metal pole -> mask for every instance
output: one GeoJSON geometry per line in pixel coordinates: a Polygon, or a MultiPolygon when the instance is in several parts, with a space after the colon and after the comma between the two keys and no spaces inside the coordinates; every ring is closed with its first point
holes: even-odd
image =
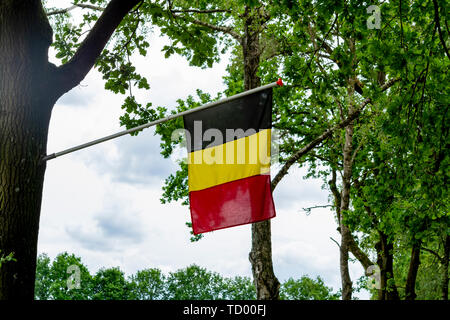
{"type": "Polygon", "coordinates": [[[207,109],[220,104],[234,100],[253,93],[277,86],[282,86],[283,84],[281,78],[278,81],[256,88],[210,103],[188,110],[184,111],[180,113],[171,115],[136,127],[123,131],[98,139],[73,147],[59,152],[44,156],[42,160],[47,161],[69,153],[83,149],[106,141],[114,139],[118,137],[156,125],[182,116],[202,110],[207,109]]]}

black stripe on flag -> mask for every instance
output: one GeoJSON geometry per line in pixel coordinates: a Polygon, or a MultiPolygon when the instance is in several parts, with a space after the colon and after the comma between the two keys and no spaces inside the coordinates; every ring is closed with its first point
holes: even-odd
{"type": "Polygon", "coordinates": [[[271,113],[272,115],[272,87],[243,97],[238,99],[223,103],[213,107],[186,115],[183,117],[185,129],[190,133],[191,139],[187,141],[187,146],[188,152],[191,152],[218,145],[245,137],[265,129],[270,129],[272,124],[271,113]],[[203,138],[205,131],[211,129],[219,130],[222,135],[223,141],[206,141],[203,138]],[[231,137],[227,136],[226,129],[242,129],[234,132],[238,134],[231,137]],[[195,123],[196,121],[198,126],[194,129],[195,123]],[[201,126],[198,125],[200,120],[201,126]],[[253,133],[250,129],[254,129],[253,133]]]}

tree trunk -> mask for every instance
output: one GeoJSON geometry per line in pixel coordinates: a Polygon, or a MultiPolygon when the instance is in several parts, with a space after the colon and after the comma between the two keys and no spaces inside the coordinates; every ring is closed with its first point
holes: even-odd
{"type": "MultiPolygon", "coordinates": [[[[346,233],[347,252],[350,252],[354,255],[356,259],[360,262],[364,269],[366,276],[369,269],[373,264],[367,255],[367,254],[362,251],[355,239],[351,234],[348,229],[348,228],[344,226],[346,233]]],[[[334,204],[336,208],[337,219],[339,224],[338,230],[340,233],[342,228],[341,217],[341,209],[342,203],[341,198],[342,196],[337,187],[336,182],[337,177],[335,168],[332,171],[332,179],[328,181],[329,186],[334,198],[334,204]]],[[[345,285],[351,288],[352,286],[350,278],[348,274],[348,263],[346,268],[344,264],[343,269],[347,268],[346,274],[345,276],[348,282],[350,279],[350,284],[345,285]]],[[[347,254],[347,260],[348,258],[348,253],[347,254]]]]}
{"type": "Polygon", "coordinates": [[[379,231],[380,239],[376,246],[378,259],[377,258],[377,262],[380,268],[380,286],[378,300],[399,300],[397,288],[394,284],[390,284],[389,280],[394,278],[393,273],[393,244],[388,241],[387,235],[383,232],[379,231]]]}
{"type": "Polygon", "coordinates": [[[443,261],[442,287],[442,299],[444,300],[448,300],[448,290],[449,278],[448,273],[449,269],[450,249],[450,235],[447,235],[446,238],[444,245],[444,252],[443,261]]]}
{"type": "Polygon", "coordinates": [[[52,108],[59,97],[80,83],[92,67],[112,34],[127,13],[137,4],[140,0],[111,0],[96,23],[69,62],[59,68],[48,62],[48,49],[52,41],[52,30],[42,6],[41,0],[1,0],[0,5],[0,246],[1,254],[13,254],[15,261],[6,262],[0,269],[0,299],[33,299],[39,222],[43,183],[46,165],[42,159],[46,154],[47,137],[52,108]]]}
{"type": "Polygon", "coordinates": [[[0,270],[0,299],[33,299],[40,210],[43,184],[46,165],[41,159],[46,154],[47,136],[52,106],[57,98],[49,92],[54,66],[48,63],[48,49],[52,39],[52,32],[39,0],[29,1],[10,0],[1,2],[0,7],[0,249],[2,254],[13,253],[15,260],[5,263],[0,270]]]}
{"type": "MultiPolygon", "coordinates": [[[[252,224],[252,246],[249,257],[252,267],[252,272],[256,289],[257,299],[264,300],[268,300],[279,299],[279,290],[280,284],[273,271],[271,237],[271,221],[267,220],[252,224]]],[[[257,74],[260,62],[259,33],[255,28],[260,27],[255,22],[253,15],[258,14],[246,6],[245,15],[246,15],[245,26],[245,34],[242,42],[244,62],[244,78],[245,90],[249,90],[260,86],[261,82],[257,74]]]]}
{"type": "MultiPolygon", "coordinates": [[[[343,150],[343,172],[341,196],[340,217],[339,221],[341,237],[340,252],[340,266],[342,290],[342,300],[351,300],[352,296],[352,282],[350,277],[348,259],[349,261],[349,247],[351,239],[351,232],[344,222],[345,216],[350,206],[350,193],[352,173],[352,168],[353,134],[354,130],[353,121],[345,127],[345,138],[343,150]]],[[[353,100],[354,90],[354,79],[350,79],[348,92],[349,100],[348,113],[351,114],[354,110],[354,104],[353,100]]]]}
{"type": "Polygon", "coordinates": [[[405,288],[405,300],[415,300],[416,296],[415,289],[417,274],[420,264],[421,242],[415,242],[412,247],[411,254],[410,264],[407,277],[405,288]]]}
{"type": "MultiPolygon", "coordinates": [[[[352,300],[352,282],[350,277],[348,259],[349,261],[349,246],[351,235],[350,229],[345,225],[343,220],[345,214],[345,210],[348,210],[348,206],[349,196],[345,193],[347,193],[350,187],[346,187],[344,182],[344,186],[342,192],[342,201],[341,210],[340,229],[341,236],[340,253],[340,270],[341,274],[342,294],[342,300],[352,300]]],[[[345,165],[344,167],[344,173],[345,171],[345,165]]],[[[344,159],[345,162],[345,156],[344,159]]]]}

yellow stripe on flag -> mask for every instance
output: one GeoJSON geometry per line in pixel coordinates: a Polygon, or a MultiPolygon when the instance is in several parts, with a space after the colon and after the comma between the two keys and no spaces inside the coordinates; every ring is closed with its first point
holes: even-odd
{"type": "Polygon", "coordinates": [[[252,135],[219,145],[192,152],[188,154],[188,177],[189,191],[194,191],[201,190],[232,181],[252,176],[269,173],[270,169],[270,159],[271,129],[266,129],[252,135]]]}

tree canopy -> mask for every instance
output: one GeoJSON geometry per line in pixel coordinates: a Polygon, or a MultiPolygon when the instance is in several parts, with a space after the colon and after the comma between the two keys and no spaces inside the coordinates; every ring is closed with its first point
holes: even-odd
{"type": "MultiPolygon", "coordinates": [[[[252,0],[220,1],[76,0],[67,8],[49,8],[44,0],[20,1],[4,0],[0,8],[0,298],[33,297],[39,222],[48,129],[53,107],[58,98],[78,85],[93,67],[103,75],[105,88],[123,97],[121,124],[128,128],[271,82],[281,75],[287,85],[274,93],[273,127],[280,131],[278,164],[273,169],[272,191],[293,167],[306,166],[309,177],[319,177],[328,191],[341,238],[339,244],[342,299],[352,299],[356,289],[349,272],[349,258],[356,257],[368,277],[377,265],[379,280],[374,295],[379,299],[448,298],[450,242],[449,177],[449,97],[448,2],[443,0],[389,1],[372,6],[362,1],[266,1],[252,0]],[[151,101],[138,101],[135,92],[150,89],[149,83],[133,63],[134,56],[147,54],[149,34],[155,28],[170,39],[162,53],[167,57],[177,54],[186,58],[193,67],[210,68],[227,52],[231,57],[224,80],[227,89],[214,97],[201,90],[174,106],[153,106],[151,101]],[[58,64],[48,62],[49,47],[55,50],[58,64]]],[[[245,279],[226,280],[195,265],[165,277],[154,268],[137,274],[130,283],[119,269],[102,269],[93,277],[74,255],[62,255],[52,262],[45,255],[38,260],[36,294],[41,298],[67,299],[115,299],[119,297],[162,298],[182,299],[186,297],[217,298],[233,295],[249,298],[252,288],[260,300],[302,296],[334,298],[319,278],[299,280],[301,284],[287,281],[281,287],[272,266],[270,220],[252,225],[252,247],[249,257],[252,267],[254,287],[245,279]],[[62,275],[73,264],[82,280],[91,283],[90,292],[66,290],[62,275]],[[198,286],[180,287],[190,276],[198,279],[198,286]],[[167,292],[159,290],[163,283],[167,285],[167,292]]],[[[181,200],[188,205],[187,166],[181,160],[179,170],[167,178],[161,202],[181,200]]],[[[182,139],[173,139],[172,133],[183,125],[179,119],[157,127],[156,132],[161,138],[161,154],[168,158],[182,143],[182,139]]]]}
{"type": "MultiPolygon", "coordinates": [[[[79,257],[65,252],[56,256],[53,261],[45,254],[39,254],[36,275],[36,286],[35,297],[39,300],[255,300],[256,298],[254,286],[250,278],[241,276],[225,277],[215,272],[210,271],[195,264],[166,274],[157,268],[151,268],[140,270],[128,277],[117,267],[99,269],[95,274],[91,274],[79,257]],[[70,287],[71,273],[67,271],[69,267],[75,265],[81,269],[79,287],[70,287]]],[[[338,299],[340,293],[334,293],[332,289],[326,286],[320,277],[313,279],[305,275],[297,280],[290,278],[281,285],[281,299],[288,300],[321,300],[338,299]]]]}

